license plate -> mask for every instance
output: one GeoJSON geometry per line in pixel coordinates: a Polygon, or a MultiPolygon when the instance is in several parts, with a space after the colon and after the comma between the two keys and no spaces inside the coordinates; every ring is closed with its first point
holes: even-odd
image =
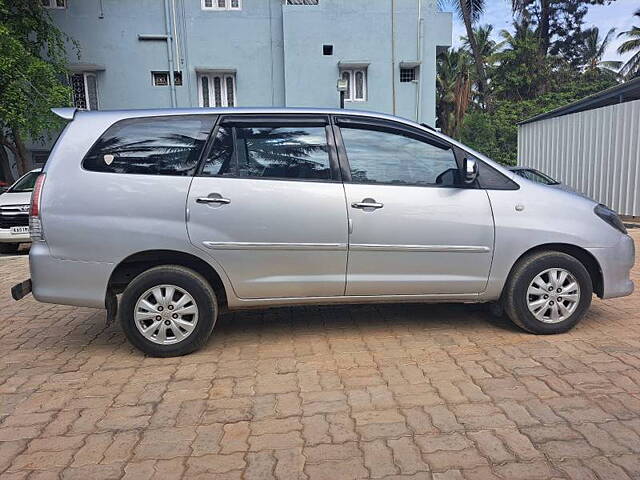
{"type": "Polygon", "coordinates": [[[28,234],[29,232],[29,227],[27,226],[19,226],[17,227],[11,227],[10,230],[10,234],[15,235],[28,234]]]}

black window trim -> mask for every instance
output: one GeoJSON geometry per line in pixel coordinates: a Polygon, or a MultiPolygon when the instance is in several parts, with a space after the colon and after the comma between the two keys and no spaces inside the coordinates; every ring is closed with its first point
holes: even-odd
{"type": "MultiPolygon", "coordinates": [[[[81,170],[92,173],[97,174],[126,175],[144,175],[158,177],[183,177],[193,178],[199,170],[202,162],[204,152],[209,150],[207,149],[212,137],[212,132],[216,131],[217,123],[218,125],[219,116],[215,114],[168,114],[166,115],[157,115],[135,116],[122,118],[110,124],[98,135],[96,139],[86,151],[80,164],[81,170]],[[202,117],[212,119],[212,128],[202,147],[195,167],[190,175],[161,175],[150,173],[124,173],[93,170],[86,168],[85,163],[88,155],[110,129],[120,123],[131,120],[154,119],[169,117],[180,118],[202,117]]],[[[61,134],[65,132],[61,132],[57,139],[59,139],[61,134]]]]}
{"type": "Polygon", "coordinates": [[[329,115],[323,114],[230,114],[220,116],[203,151],[195,176],[205,178],[241,179],[267,181],[285,181],[327,183],[343,183],[339,164],[339,158],[336,149],[336,142],[331,127],[329,115]],[[239,175],[238,148],[236,137],[236,127],[257,126],[290,126],[324,127],[328,151],[330,170],[330,179],[276,177],[260,177],[245,175],[239,175]],[[203,175],[204,166],[219,130],[223,126],[228,126],[232,128],[232,132],[234,148],[233,154],[234,172],[230,175],[203,175]]]}
{"type": "MultiPolygon", "coordinates": [[[[456,146],[424,131],[401,123],[384,119],[343,115],[333,115],[332,120],[334,133],[336,140],[341,172],[344,183],[352,183],[350,166],[340,127],[381,131],[406,135],[416,140],[431,144],[439,148],[452,150],[457,167],[460,171],[462,160],[456,146]]],[[[363,185],[409,187],[436,188],[478,189],[477,182],[470,185],[465,184],[453,185],[421,184],[401,184],[374,182],[360,182],[356,184],[363,185]]]]}

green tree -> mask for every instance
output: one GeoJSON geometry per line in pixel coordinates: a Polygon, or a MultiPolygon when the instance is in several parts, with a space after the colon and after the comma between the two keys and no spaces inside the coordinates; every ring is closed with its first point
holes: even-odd
{"type": "Polygon", "coordinates": [[[472,59],[465,49],[450,49],[439,55],[437,61],[438,67],[436,81],[437,104],[436,108],[438,125],[442,132],[451,136],[457,136],[471,99],[471,63],[472,59]]]}
{"type": "Polygon", "coordinates": [[[556,60],[548,56],[539,56],[539,39],[536,33],[525,20],[514,24],[514,33],[504,30],[500,32],[503,39],[503,50],[496,55],[498,62],[492,80],[492,85],[496,98],[510,100],[525,100],[545,93],[550,89],[551,75],[556,60]]]}
{"type": "MultiPolygon", "coordinates": [[[[632,56],[624,65],[619,72],[627,78],[632,78],[640,75],[640,26],[633,26],[630,30],[620,33],[619,36],[623,36],[627,38],[618,48],[618,54],[624,54],[634,52],[632,56]]],[[[634,16],[640,17],[640,8],[634,14],[634,16]]]]}
{"type": "Polygon", "coordinates": [[[584,18],[590,5],[598,5],[609,4],[616,0],[512,0],[512,9],[518,18],[526,21],[531,26],[539,40],[538,47],[540,56],[544,57],[548,54],[561,56],[566,60],[575,64],[579,57],[579,49],[583,41],[584,33],[582,29],[584,18]]]}
{"type": "Polygon", "coordinates": [[[484,10],[485,4],[485,0],[440,0],[440,4],[448,4],[453,6],[464,24],[471,53],[474,59],[474,66],[477,76],[477,81],[479,89],[479,95],[483,107],[489,108],[490,104],[489,93],[489,86],[484,62],[482,60],[480,48],[476,40],[473,26],[480,18],[484,10]]]}
{"type": "Polygon", "coordinates": [[[583,42],[580,49],[580,66],[587,72],[594,72],[599,71],[616,75],[618,70],[622,66],[622,62],[618,61],[609,61],[603,60],[604,53],[609,45],[611,38],[615,32],[615,28],[610,29],[603,39],[600,35],[598,27],[593,27],[584,31],[583,42]]]}
{"type": "Polygon", "coordinates": [[[65,35],[56,28],[39,0],[0,0],[0,165],[4,163],[4,171],[8,170],[8,152],[12,153],[17,162],[18,173],[23,173],[27,168],[24,138],[41,139],[50,131],[60,126],[50,108],[69,104],[71,93],[69,87],[65,86],[66,68],[65,35]]]}
{"type": "Polygon", "coordinates": [[[573,78],[566,78],[559,82],[553,91],[527,99],[514,99],[497,101],[493,112],[489,113],[478,110],[472,111],[465,117],[460,132],[459,137],[462,142],[483,153],[493,159],[504,164],[513,165],[517,163],[517,123],[542,113],[558,108],[610,87],[618,83],[610,75],[599,72],[588,74],[574,73],[573,78]]]}

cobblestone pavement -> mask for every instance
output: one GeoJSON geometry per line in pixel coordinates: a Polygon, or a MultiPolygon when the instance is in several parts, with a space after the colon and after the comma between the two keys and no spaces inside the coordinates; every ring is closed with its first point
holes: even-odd
{"type": "MultiPolygon", "coordinates": [[[[541,337],[525,334],[506,321],[492,319],[478,306],[353,306],[281,309],[230,314],[222,317],[208,346],[199,353],[175,359],[147,359],[129,346],[117,326],[105,327],[105,313],[96,310],[39,304],[30,297],[18,303],[9,299],[9,286],[27,277],[27,257],[0,257],[0,476],[4,479],[101,478],[313,479],[396,478],[452,480],[541,478],[610,479],[640,478],[640,296],[594,303],[586,319],[569,334],[541,337]]],[[[640,261],[634,272],[636,285],[640,279],[640,261]]]]}

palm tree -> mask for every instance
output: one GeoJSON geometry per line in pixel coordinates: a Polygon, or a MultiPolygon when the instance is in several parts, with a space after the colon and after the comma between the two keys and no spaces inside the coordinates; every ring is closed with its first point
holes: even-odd
{"type": "MultiPolygon", "coordinates": [[[[491,75],[491,71],[497,60],[497,54],[502,44],[495,41],[491,38],[493,27],[492,25],[485,25],[474,28],[474,33],[480,57],[485,69],[485,73],[489,83],[491,75]]],[[[461,40],[464,48],[471,52],[471,47],[468,37],[462,37],[461,40]]],[[[476,87],[476,91],[480,91],[481,87],[476,74],[474,81],[476,87]]],[[[482,97],[478,100],[482,103],[482,97]]]]}
{"type": "Polygon", "coordinates": [[[451,49],[442,53],[438,57],[438,67],[436,80],[438,125],[443,133],[453,137],[457,136],[471,99],[471,66],[472,60],[467,51],[462,49],[451,49]]]}
{"type": "MultiPolygon", "coordinates": [[[[632,26],[630,30],[620,33],[619,36],[624,36],[628,38],[625,42],[623,42],[617,50],[619,54],[624,54],[630,52],[635,52],[629,60],[624,64],[619,73],[625,76],[625,78],[631,78],[640,75],[640,26],[632,26]]],[[[640,17],[640,8],[634,14],[634,16],[640,17]]]]}
{"type": "Polygon", "coordinates": [[[550,79],[552,58],[539,56],[539,39],[535,30],[525,21],[513,24],[514,33],[503,29],[500,34],[503,39],[501,43],[503,49],[495,55],[498,61],[493,86],[494,91],[499,97],[514,100],[528,100],[545,93],[550,79]]]}
{"type": "Polygon", "coordinates": [[[474,66],[477,74],[480,98],[485,107],[489,109],[489,89],[485,66],[482,60],[479,47],[473,29],[473,25],[478,21],[484,10],[485,4],[485,0],[440,0],[440,4],[449,4],[455,9],[458,15],[464,23],[471,52],[474,58],[474,66]]]}
{"type": "Polygon", "coordinates": [[[602,58],[606,50],[615,31],[615,28],[610,29],[603,39],[600,38],[600,33],[598,27],[594,27],[584,31],[584,36],[580,54],[581,58],[581,64],[585,72],[605,72],[617,74],[617,70],[622,66],[622,62],[618,61],[604,61],[602,58]]]}

